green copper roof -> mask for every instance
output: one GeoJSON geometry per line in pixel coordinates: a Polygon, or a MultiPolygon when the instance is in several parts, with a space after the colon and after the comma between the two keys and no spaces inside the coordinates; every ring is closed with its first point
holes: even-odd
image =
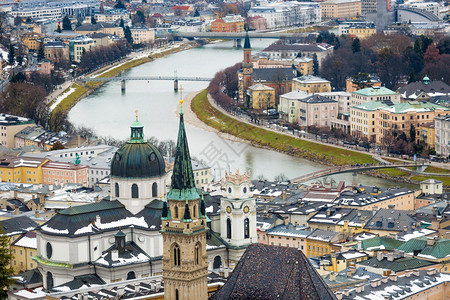
{"type": "MultiPolygon", "coordinates": [[[[361,110],[374,111],[378,109],[384,108],[388,107],[388,103],[387,105],[386,102],[382,101],[373,101],[365,103],[355,106],[353,107],[361,110]]],[[[393,101],[392,102],[394,105],[399,103],[400,102],[393,101]]]]}
{"type": "MultiPolygon", "coordinates": [[[[398,247],[405,243],[404,242],[392,238],[386,237],[374,237],[374,238],[363,240],[361,242],[361,248],[364,250],[372,251],[379,250],[394,250],[400,248],[398,247]]],[[[356,245],[352,248],[358,248],[358,245],[356,245]]]]}
{"type": "Polygon", "coordinates": [[[244,49],[251,49],[250,40],[249,41],[248,31],[246,31],[246,34],[244,44],[244,49]]]}
{"type": "Polygon", "coordinates": [[[450,239],[441,239],[434,241],[434,245],[427,245],[427,237],[418,237],[420,238],[415,238],[408,241],[404,244],[398,248],[406,253],[413,253],[417,250],[420,258],[420,255],[430,256],[434,257],[438,259],[444,258],[450,254],[450,239]]]}
{"type": "Polygon", "coordinates": [[[443,106],[428,102],[410,101],[406,102],[402,102],[390,107],[385,108],[393,113],[406,113],[411,111],[422,112],[433,111],[437,109],[448,110],[450,110],[450,108],[445,107],[443,106]]]}
{"type": "Polygon", "coordinates": [[[136,118],[136,119],[132,124],[130,127],[131,129],[131,133],[129,143],[146,143],[145,139],[144,141],[143,127],[144,127],[142,123],[136,118]]]}
{"type": "Polygon", "coordinates": [[[54,262],[50,261],[39,256],[33,256],[32,259],[40,263],[41,264],[45,265],[58,267],[65,268],[73,269],[73,265],[71,264],[62,263],[54,262]]]}
{"type": "Polygon", "coordinates": [[[183,115],[181,111],[180,116],[179,130],[173,170],[170,190],[167,197],[170,200],[181,200],[181,201],[198,199],[199,195],[196,189],[189,151],[188,143],[185,131],[183,115]]]}
{"type": "Polygon", "coordinates": [[[392,95],[396,95],[397,93],[387,88],[383,87],[375,87],[377,88],[372,87],[368,87],[354,92],[352,92],[359,95],[368,96],[377,96],[392,95]]]}

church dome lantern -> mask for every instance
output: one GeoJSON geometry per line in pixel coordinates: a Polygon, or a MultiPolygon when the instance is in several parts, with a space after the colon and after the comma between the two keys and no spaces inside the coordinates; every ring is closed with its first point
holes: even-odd
{"type": "Polygon", "coordinates": [[[165,165],[163,157],[157,148],[144,139],[143,126],[136,115],[136,119],[130,127],[131,131],[130,140],[117,151],[114,156],[111,165],[111,177],[132,178],[144,178],[159,177],[165,175],[165,165]]]}

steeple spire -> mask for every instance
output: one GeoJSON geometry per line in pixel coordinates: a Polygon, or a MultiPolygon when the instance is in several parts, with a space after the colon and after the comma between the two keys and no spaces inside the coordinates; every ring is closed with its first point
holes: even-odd
{"type": "Polygon", "coordinates": [[[196,190],[189,149],[185,130],[182,106],[183,101],[180,99],[180,120],[175,159],[172,176],[170,190],[168,194],[168,199],[173,200],[181,200],[181,201],[198,199],[199,197],[197,190],[196,190]]]}
{"type": "Polygon", "coordinates": [[[249,39],[248,30],[246,30],[246,32],[244,44],[244,49],[251,49],[250,41],[249,39]]]}

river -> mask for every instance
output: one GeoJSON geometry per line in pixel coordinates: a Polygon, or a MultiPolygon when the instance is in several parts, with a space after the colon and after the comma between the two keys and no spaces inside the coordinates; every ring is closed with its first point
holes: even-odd
{"type": "MultiPolygon", "coordinates": [[[[78,102],[69,113],[69,119],[76,126],[86,126],[94,129],[98,136],[110,136],[120,140],[128,138],[130,131],[129,127],[135,117],[135,110],[139,110],[139,119],[144,125],[144,132],[146,137],[155,136],[159,141],[168,139],[177,140],[178,120],[176,112],[180,94],[174,93],[172,81],[127,81],[126,86],[126,92],[122,95],[120,89],[120,82],[110,82],[105,84],[94,93],[78,102]]],[[[191,156],[201,159],[212,167],[213,174],[217,178],[227,170],[250,170],[253,178],[263,175],[267,179],[271,180],[280,173],[292,178],[328,167],[307,160],[268,150],[254,147],[244,143],[233,142],[223,139],[216,134],[187,124],[186,128],[191,156]]],[[[128,76],[147,75],[173,75],[176,69],[178,76],[213,77],[216,72],[242,60],[242,49],[233,48],[231,41],[207,45],[170,55],[136,67],[126,72],[128,76]]],[[[389,181],[358,174],[357,183],[385,186],[400,185],[389,181]]],[[[184,94],[200,90],[206,87],[208,83],[204,82],[181,82],[184,94]]],[[[251,40],[253,52],[259,51],[269,45],[274,40],[251,40]]],[[[352,181],[352,174],[340,174],[327,179],[337,181],[345,180],[350,185],[352,181]]]]}

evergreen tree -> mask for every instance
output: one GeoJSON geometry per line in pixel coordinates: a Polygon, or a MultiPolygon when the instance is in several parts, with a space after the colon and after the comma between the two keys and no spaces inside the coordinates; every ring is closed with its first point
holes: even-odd
{"type": "Polygon", "coordinates": [[[63,30],[72,30],[71,23],[69,17],[66,15],[63,19],[63,30]]]}
{"type": "Polygon", "coordinates": [[[45,52],[44,43],[40,43],[38,50],[37,56],[39,60],[41,60],[45,58],[45,52]]]}
{"type": "Polygon", "coordinates": [[[103,4],[103,3],[102,1],[99,8],[99,12],[102,14],[105,12],[103,4]]]}
{"type": "Polygon", "coordinates": [[[97,22],[95,16],[93,16],[95,15],[91,16],[91,24],[97,24],[97,22]]]}
{"type": "Polygon", "coordinates": [[[417,81],[416,76],[414,70],[415,69],[411,69],[410,76],[408,82],[408,84],[414,82],[416,82],[417,81]]]}
{"type": "Polygon", "coordinates": [[[62,31],[61,26],[59,23],[56,31],[59,33],[63,32],[62,31]]]}
{"type": "Polygon", "coordinates": [[[417,54],[422,56],[423,54],[420,40],[421,39],[417,38],[414,43],[414,52],[417,54]]]}
{"type": "Polygon", "coordinates": [[[357,38],[355,38],[352,43],[352,47],[351,45],[352,51],[354,53],[356,53],[361,51],[361,44],[359,39],[357,38]]]}
{"type": "Polygon", "coordinates": [[[19,66],[21,66],[23,62],[23,56],[22,55],[18,55],[16,58],[17,61],[19,66]]]}
{"type": "Polygon", "coordinates": [[[415,127],[412,123],[411,125],[410,128],[410,142],[415,143],[416,137],[416,132],[415,127]]]}
{"type": "Polygon", "coordinates": [[[322,43],[323,42],[323,38],[321,34],[319,34],[316,39],[316,43],[322,43]]]}
{"type": "Polygon", "coordinates": [[[10,279],[14,272],[13,268],[11,267],[10,262],[12,260],[13,256],[10,250],[9,237],[5,235],[2,227],[0,225],[0,299],[7,299],[8,297],[7,293],[6,288],[14,282],[14,280],[10,279]]]}
{"type": "Polygon", "coordinates": [[[316,76],[318,75],[319,71],[319,64],[318,59],[316,53],[314,53],[313,56],[313,75],[316,76]]]}
{"type": "Polygon", "coordinates": [[[200,17],[200,14],[198,10],[196,9],[194,13],[194,17],[200,17]]]}
{"type": "Polygon", "coordinates": [[[127,40],[129,44],[133,46],[133,40],[130,28],[128,27],[130,26],[126,26],[124,32],[125,39],[127,40]]]}
{"type": "Polygon", "coordinates": [[[120,19],[119,27],[123,28],[124,31],[125,29],[125,27],[123,19],[120,19]]]}
{"type": "Polygon", "coordinates": [[[119,9],[124,9],[126,8],[122,2],[122,1],[119,0],[114,7],[114,8],[119,9]]]}
{"type": "Polygon", "coordinates": [[[10,65],[14,64],[15,60],[14,58],[15,56],[15,50],[13,45],[11,43],[10,45],[8,55],[8,62],[10,65]]]}

